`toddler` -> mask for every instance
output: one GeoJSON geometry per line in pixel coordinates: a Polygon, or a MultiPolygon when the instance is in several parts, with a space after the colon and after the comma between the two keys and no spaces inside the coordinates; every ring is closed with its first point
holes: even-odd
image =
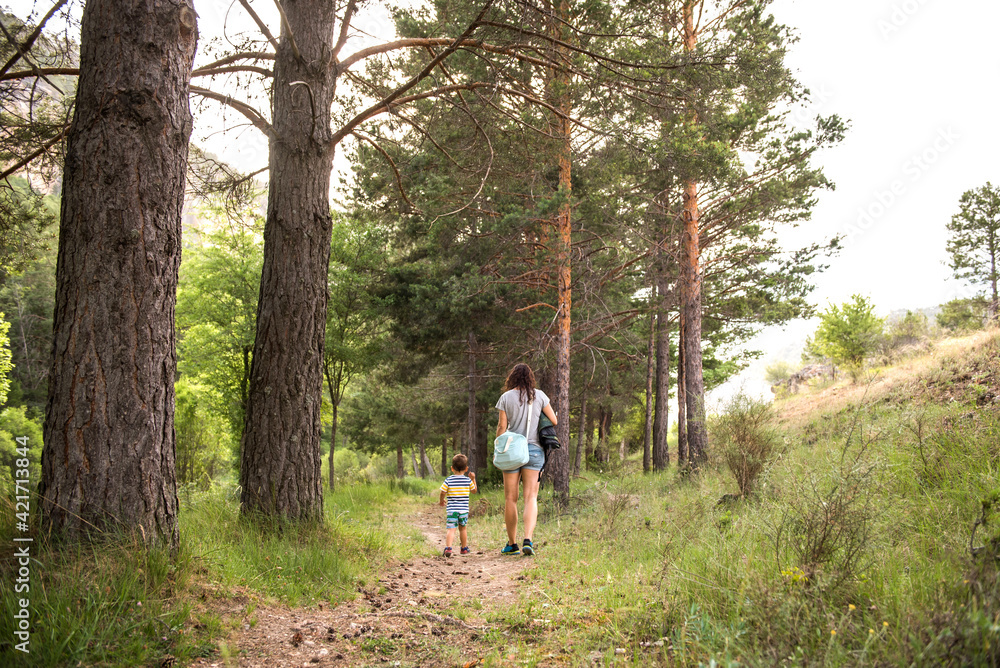
{"type": "Polygon", "coordinates": [[[444,553],[445,558],[452,556],[452,546],[456,529],[460,532],[461,554],[469,554],[470,550],[468,546],[467,525],[469,510],[469,496],[471,492],[477,490],[474,473],[468,473],[468,458],[463,454],[456,454],[453,458],[451,467],[452,473],[443,483],[440,489],[440,506],[446,506],[446,524],[447,532],[444,553]]]}

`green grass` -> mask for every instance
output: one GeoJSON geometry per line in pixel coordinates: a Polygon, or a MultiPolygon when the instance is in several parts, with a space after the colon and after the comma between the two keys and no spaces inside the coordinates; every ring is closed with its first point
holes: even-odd
{"type": "MultiPolygon", "coordinates": [[[[436,485],[424,480],[352,486],[325,495],[325,521],[322,525],[265,531],[260,525],[239,518],[237,494],[231,485],[221,485],[209,491],[182,495],[180,515],[181,545],[174,556],[161,549],[146,550],[133,536],[110,536],[99,544],[66,548],[35,542],[31,573],[31,653],[26,655],[13,649],[13,626],[20,596],[6,585],[0,594],[0,659],[4,666],[157,665],[168,654],[183,662],[202,656],[224,658],[229,653],[224,642],[234,623],[211,611],[211,601],[239,598],[245,616],[252,624],[254,608],[262,601],[277,600],[294,606],[343,601],[376,575],[389,558],[407,558],[423,548],[421,537],[400,517],[417,496],[427,496],[436,485]]],[[[14,560],[5,553],[0,574],[4,583],[14,582],[14,560]]],[[[4,526],[0,538],[5,545],[12,545],[13,527],[4,526]]]]}
{"type": "MultiPolygon", "coordinates": [[[[969,552],[970,531],[984,500],[1000,488],[1000,411],[980,398],[997,387],[968,391],[967,379],[996,378],[995,340],[959,359],[948,359],[916,386],[932,387],[921,402],[907,401],[914,386],[875,395],[861,405],[816,410],[800,427],[783,431],[788,448],[765,475],[758,495],[735,503],[716,505],[724,494],[737,492],[734,479],[716,462],[692,480],[678,478],[674,471],[643,476],[634,457],[616,477],[589,475],[572,483],[570,511],[557,516],[546,493],[536,542],[544,541],[526,588],[543,594],[525,594],[522,605],[550,602],[545,614],[557,620],[545,637],[528,641],[541,657],[567,649],[571,664],[621,649],[630,662],[653,665],[668,659],[680,665],[911,665],[996,665],[1000,643],[1000,575],[992,559],[973,560],[969,552]],[[830,549],[809,551],[809,540],[828,530],[830,549]],[[962,401],[935,403],[942,394],[962,397],[962,401]]],[[[523,629],[523,620],[513,613],[494,621],[511,630],[523,629]]],[[[489,661],[502,662],[503,649],[496,648],[489,661]]],[[[999,534],[995,525],[976,542],[999,534]]]]}

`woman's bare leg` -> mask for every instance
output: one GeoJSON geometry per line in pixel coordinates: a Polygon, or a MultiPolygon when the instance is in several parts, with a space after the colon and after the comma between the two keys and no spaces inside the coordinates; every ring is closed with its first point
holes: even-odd
{"type": "Polygon", "coordinates": [[[524,508],[523,512],[524,528],[524,538],[531,540],[536,523],[538,510],[537,499],[539,489],[539,471],[522,469],[521,474],[521,478],[524,489],[524,508]]]}
{"type": "Polygon", "coordinates": [[[516,531],[518,522],[517,501],[518,499],[520,471],[503,472],[505,499],[504,517],[509,544],[516,544],[516,531]]]}

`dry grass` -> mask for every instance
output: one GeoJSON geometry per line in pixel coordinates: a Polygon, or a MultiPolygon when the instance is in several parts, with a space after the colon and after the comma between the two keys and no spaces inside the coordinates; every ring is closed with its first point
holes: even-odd
{"type": "Polygon", "coordinates": [[[904,360],[891,367],[869,369],[858,383],[854,383],[846,376],[834,384],[815,390],[805,389],[800,393],[775,402],[780,424],[794,430],[802,428],[816,417],[816,412],[838,412],[850,406],[882,399],[892,394],[923,392],[928,390],[926,380],[937,370],[987,347],[1000,345],[1000,330],[994,329],[975,333],[969,336],[950,338],[937,341],[928,353],[904,360]]]}

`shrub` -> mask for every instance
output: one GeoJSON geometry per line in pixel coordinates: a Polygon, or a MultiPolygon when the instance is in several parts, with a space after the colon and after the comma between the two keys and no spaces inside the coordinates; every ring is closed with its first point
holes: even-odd
{"type": "Polygon", "coordinates": [[[782,382],[787,381],[795,371],[794,367],[788,362],[783,360],[779,360],[767,366],[765,370],[765,379],[772,385],[782,382]]]}
{"type": "Polygon", "coordinates": [[[871,536],[875,517],[876,479],[874,473],[877,463],[872,451],[878,437],[864,432],[859,413],[849,430],[839,454],[839,460],[816,470],[793,484],[792,503],[783,507],[771,534],[780,571],[791,573],[807,587],[816,587],[830,595],[835,594],[842,586],[861,580],[870,564],[871,536]]]}
{"type": "Polygon", "coordinates": [[[982,328],[986,318],[987,305],[984,299],[955,299],[941,305],[941,312],[937,314],[936,321],[940,327],[954,331],[972,331],[982,328]]]}
{"type": "Polygon", "coordinates": [[[715,421],[716,437],[721,447],[722,457],[737,483],[741,495],[746,496],[755,490],[759,477],[770,465],[781,451],[782,441],[774,424],[775,414],[771,405],[765,401],[740,394],[733,398],[723,414],[715,421]]]}
{"type": "Polygon", "coordinates": [[[846,366],[856,383],[866,359],[877,347],[882,338],[884,327],[884,319],[875,316],[874,307],[868,299],[860,295],[853,295],[852,300],[839,306],[831,305],[820,316],[821,322],[810,345],[819,353],[831,359],[836,364],[846,366]]]}

